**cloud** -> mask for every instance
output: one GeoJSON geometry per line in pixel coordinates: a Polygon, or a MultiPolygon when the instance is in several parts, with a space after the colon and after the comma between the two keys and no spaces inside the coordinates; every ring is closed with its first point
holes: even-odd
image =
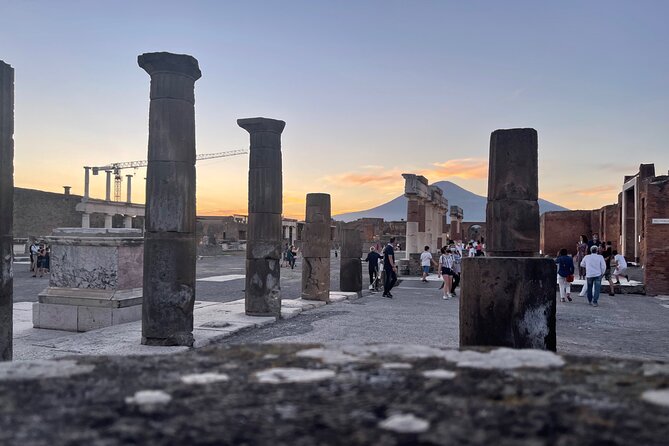
{"type": "Polygon", "coordinates": [[[434,163],[434,168],[425,171],[421,174],[425,176],[431,181],[436,181],[448,178],[471,179],[487,179],[488,175],[488,160],[481,158],[463,158],[450,160],[442,163],[434,163]]]}
{"type": "Polygon", "coordinates": [[[570,193],[582,196],[591,197],[604,195],[608,196],[618,192],[620,188],[614,185],[603,185],[601,186],[596,186],[588,188],[573,190],[570,193]]]}

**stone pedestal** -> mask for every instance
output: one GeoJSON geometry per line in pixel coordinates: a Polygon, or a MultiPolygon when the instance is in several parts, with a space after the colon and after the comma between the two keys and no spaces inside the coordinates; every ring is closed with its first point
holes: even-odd
{"type": "Polygon", "coordinates": [[[13,356],[13,273],[12,269],[13,231],[13,202],[14,198],[13,165],[14,144],[13,140],[14,124],[14,69],[9,65],[0,60],[0,361],[11,360],[13,356]]]}
{"type": "Polygon", "coordinates": [[[463,259],[460,306],[460,346],[502,346],[516,348],[530,348],[556,351],[556,267],[553,259],[535,258],[504,258],[477,257],[463,259]]]}
{"type": "Polygon", "coordinates": [[[51,246],[49,286],[38,295],[38,302],[33,305],[33,327],[73,331],[86,331],[142,319],[142,286],[143,240],[140,229],[68,228],[58,228],[46,240],[51,246]]]}
{"type": "Polygon", "coordinates": [[[329,194],[317,193],[307,194],[306,203],[305,225],[302,235],[303,242],[302,247],[303,258],[302,271],[302,299],[325,301],[329,301],[330,283],[330,251],[331,241],[330,237],[331,213],[331,200],[329,194]]]}
{"type": "Polygon", "coordinates": [[[138,57],[139,66],[151,76],[149,122],[148,165],[147,169],[143,291],[144,295],[142,319],[142,345],[166,345],[193,346],[193,310],[195,299],[195,272],[196,250],[195,225],[195,196],[196,192],[195,165],[196,150],[195,141],[194,82],[202,76],[197,61],[193,56],[167,53],[146,53],[138,57]]]}
{"type": "Polygon", "coordinates": [[[248,196],[248,223],[246,261],[245,311],[248,316],[273,316],[279,318],[281,314],[280,268],[282,233],[282,170],[281,135],[285,125],[284,121],[260,118],[238,119],[237,124],[250,133],[248,196]]]}
{"type": "Polygon", "coordinates": [[[356,229],[343,229],[342,234],[341,262],[340,265],[340,290],[347,292],[362,292],[362,246],[360,232],[356,229]]]}

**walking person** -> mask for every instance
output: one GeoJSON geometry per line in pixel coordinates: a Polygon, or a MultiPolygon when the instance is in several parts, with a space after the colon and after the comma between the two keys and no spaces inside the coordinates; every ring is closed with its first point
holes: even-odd
{"type": "Polygon", "coordinates": [[[37,264],[38,264],[39,246],[36,240],[34,240],[30,247],[30,255],[31,267],[30,269],[33,273],[32,277],[36,277],[38,267],[37,264]]]}
{"type": "Polygon", "coordinates": [[[562,248],[559,252],[559,255],[555,261],[558,267],[558,282],[561,302],[572,301],[570,294],[570,287],[573,280],[575,270],[574,265],[573,258],[569,256],[566,248],[562,248]]]}
{"type": "Polygon", "coordinates": [[[586,235],[581,235],[577,243],[576,248],[576,255],[575,262],[577,266],[578,264],[579,270],[579,279],[585,279],[585,268],[580,267],[581,262],[588,252],[588,239],[586,235]]]}
{"type": "Polygon", "coordinates": [[[294,269],[296,261],[296,260],[298,253],[298,249],[294,246],[296,245],[292,245],[290,251],[291,252],[290,263],[291,269],[294,269]]]}
{"type": "Polygon", "coordinates": [[[368,264],[368,269],[370,282],[369,289],[371,290],[378,291],[379,275],[379,260],[381,257],[381,255],[377,253],[374,246],[371,246],[365,260],[368,264]]]}
{"type": "Polygon", "coordinates": [[[395,257],[393,245],[395,241],[395,237],[391,237],[383,252],[385,277],[383,297],[392,298],[392,294],[390,292],[397,281],[397,272],[396,274],[397,267],[395,263],[395,257]]]}
{"type": "Polygon", "coordinates": [[[595,244],[590,249],[590,254],[588,255],[582,260],[581,265],[586,268],[586,283],[587,289],[586,293],[590,305],[597,307],[601,286],[601,281],[606,269],[606,264],[603,256],[597,253],[598,248],[595,244]]]}
{"type": "Polygon", "coordinates": [[[430,268],[434,262],[432,254],[431,255],[429,246],[425,246],[423,251],[420,256],[422,271],[422,282],[428,282],[427,277],[429,273],[430,268]]]}
{"type": "Polygon", "coordinates": [[[611,277],[611,271],[612,249],[612,245],[610,241],[605,242],[607,243],[602,242],[602,245],[600,246],[601,254],[604,257],[606,266],[604,277],[607,281],[609,285],[609,296],[615,296],[614,289],[611,277]]]}
{"type": "Polygon", "coordinates": [[[613,276],[616,280],[615,284],[620,285],[620,276],[625,277],[629,284],[629,278],[626,272],[628,266],[626,261],[623,255],[619,253],[616,249],[612,251],[613,263],[612,267],[614,268],[613,272],[613,276]]]}
{"type": "Polygon", "coordinates": [[[456,297],[455,289],[459,286],[460,282],[461,274],[461,268],[462,256],[456,247],[451,247],[450,249],[453,257],[453,267],[452,269],[454,274],[452,280],[451,293],[452,297],[456,297]]]}
{"type": "Polygon", "coordinates": [[[452,267],[453,268],[454,259],[447,247],[441,247],[441,254],[439,260],[439,267],[440,275],[444,283],[443,290],[443,294],[442,298],[446,300],[450,299],[451,295],[451,289],[453,282],[452,278],[454,274],[452,267]]]}

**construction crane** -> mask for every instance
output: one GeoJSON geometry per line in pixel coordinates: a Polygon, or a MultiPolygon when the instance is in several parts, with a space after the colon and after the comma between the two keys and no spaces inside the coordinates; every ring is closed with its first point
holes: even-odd
{"type": "MultiPolygon", "coordinates": [[[[148,160],[142,160],[140,161],[135,161],[111,163],[103,166],[91,167],[93,175],[97,175],[101,171],[105,172],[109,171],[114,173],[114,201],[121,201],[121,189],[122,179],[120,171],[123,169],[133,168],[135,169],[148,166],[148,160]]],[[[196,161],[240,155],[248,153],[248,150],[243,149],[220,152],[196,155],[196,161]]]]}

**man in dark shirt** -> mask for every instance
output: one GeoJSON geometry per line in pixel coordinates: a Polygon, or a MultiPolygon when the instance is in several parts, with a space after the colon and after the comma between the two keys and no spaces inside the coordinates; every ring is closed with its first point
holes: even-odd
{"type": "Polygon", "coordinates": [[[376,252],[374,246],[372,246],[365,260],[368,264],[368,269],[370,281],[370,285],[369,289],[372,290],[378,291],[379,275],[379,265],[378,263],[381,256],[380,254],[376,252]]]}
{"type": "Polygon", "coordinates": [[[393,297],[390,291],[397,281],[397,277],[393,245],[395,241],[395,237],[391,237],[389,242],[384,249],[384,270],[385,274],[384,289],[383,297],[391,298],[393,297]]]}

